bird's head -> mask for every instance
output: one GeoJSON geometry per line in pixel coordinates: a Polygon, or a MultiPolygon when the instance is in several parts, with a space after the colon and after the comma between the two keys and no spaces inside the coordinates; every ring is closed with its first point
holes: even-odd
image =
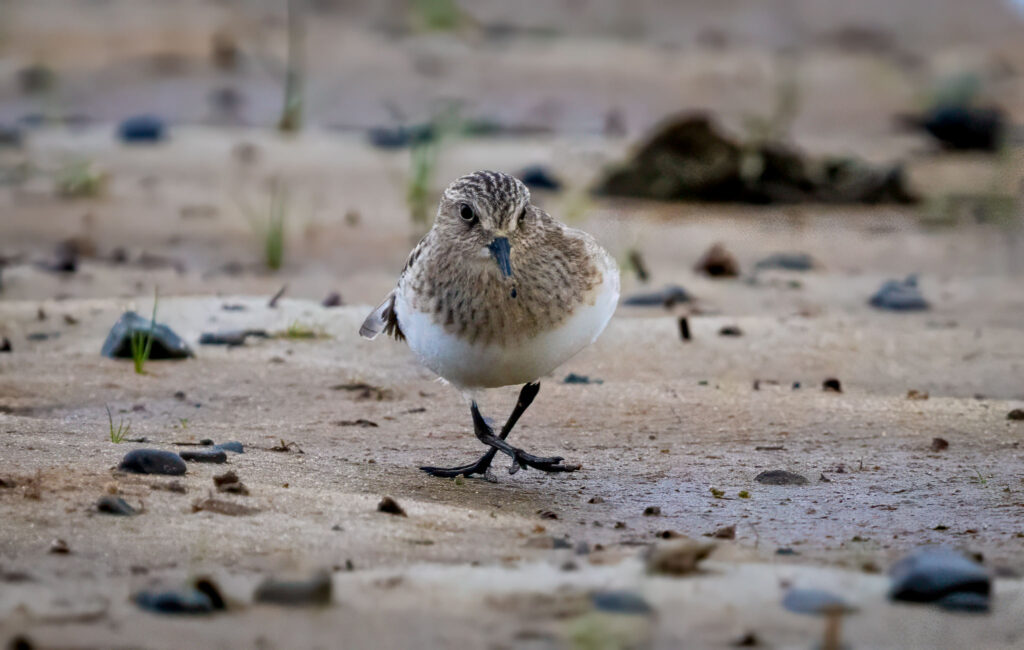
{"type": "Polygon", "coordinates": [[[443,194],[434,227],[453,250],[469,259],[477,258],[482,268],[513,285],[511,296],[515,297],[514,281],[516,251],[521,249],[532,222],[538,218],[538,210],[530,204],[530,192],[523,183],[510,175],[492,171],[481,171],[461,177],[450,184],[443,194]]]}

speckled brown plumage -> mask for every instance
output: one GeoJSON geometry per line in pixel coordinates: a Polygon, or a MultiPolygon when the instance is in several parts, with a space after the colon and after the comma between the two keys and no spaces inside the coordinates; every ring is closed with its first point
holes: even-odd
{"type": "MultiPolygon", "coordinates": [[[[448,332],[474,343],[486,344],[508,344],[554,327],[568,318],[579,304],[593,302],[593,290],[603,280],[593,255],[604,254],[586,234],[562,225],[538,208],[529,204],[529,191],[516,179],[502,174],[497,182],[488,182],[493,176],[478,174],[455,182],[446,190],[438,221],[411,254],[401,277],[398,290],[411,297],[414,309],[427,313],[448,332]],[[447,204],[464,203],[471,203],[483,215],[494,215],[492,229],[503,232],[514,229],[514,236],[510,236],[514,278],[503,279],[493,261],[480,259],[477,251],[487,243],[474,237],[473,226],[441,217],[447,204]]],[[[396,322],[390,331],[400,335],[400,325],[396,322]]]]}

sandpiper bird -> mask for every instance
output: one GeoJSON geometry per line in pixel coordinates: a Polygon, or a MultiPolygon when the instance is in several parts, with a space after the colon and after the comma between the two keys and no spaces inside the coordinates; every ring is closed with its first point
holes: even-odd
{"type": "Polygon", "coordinates": [[[431,475],[446,477],[486,473],[498,450],[513,458],[509,473],[529,467],[549,472],[569,472],[580,466],[562,463],[563,457],[537,457],[511,445],[504,440],[537,395],[540,379],[595,340],[610,321],[619,297],[619,274],[615,261],[589,234],[563,225],[531,203],[529,189],[515,177],[492,171],[480,171],[457,179],[444,191],[433,227],[411,252],[394,291],[364,321],[359,334],[372,340],[383,331],[407,343],[423,365],[459,389],[469,398],[475,434],[490,449],[475,463],[451,468],[421,467],[431,475]],[[515,408],[497,436],[481,415],[475,398],[482,389],[524,383],[515,408]]]}

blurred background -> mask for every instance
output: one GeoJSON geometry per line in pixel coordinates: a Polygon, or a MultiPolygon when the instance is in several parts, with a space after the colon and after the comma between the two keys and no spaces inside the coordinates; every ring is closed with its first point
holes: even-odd
{"type": "Polygon", "coordinates": [[[168,292],[272,292],[282,278],[291,280],[291,295],[314,298],[338,290],[345,301],[373,302],[387,288],[413,240],[429,226],[440,190],[457,175],[485,167],[528,176],[537,202],[560,218],[593,229],[629,269],[637,261],[657,280],[683,280],[708,245],[724,239],[745,262],[780,248],[809,248],[830,268],[896,274],[934,271],[949,264],[989,275],[1020,271],[1021,132],[1013,126],[1024,118],[1024,8],[1009,0],[910,0],[849,3],[818,0],[641,1],[584,0],[514,3],[482,0],[284,1],[4,0],[0,7],[0,246],[5,298],[125,296],[159,284],[168,292]],[[76,266],[79,257],[90,268],[89,283],[50,269],[76,266]]]}

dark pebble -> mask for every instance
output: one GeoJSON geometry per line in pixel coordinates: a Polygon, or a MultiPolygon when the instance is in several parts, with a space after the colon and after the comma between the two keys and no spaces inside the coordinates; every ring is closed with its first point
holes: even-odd
{"type": "Polygon", "coordinates": [[[269,334],[264,330],[260,329],[246,329],[244,330],[236,330],[217,332],[205,332],[201,334],[199,341],[199,345],[222,345],[230,347],[236,347],[244,345],[248,337],[265,338],[270,338],[269,334]]]}
{"type": "Polygon", "coordinates": [[[680,334],[682,340],[687,341],[691,340],[691,332],[689,326],[688,318],[685,316],[679,317],[678,323],[680,334]]]}
{"type": "Polygon", "coordinates": [[[899,311],[928,310],[930,306],[918,289],[916,276],[911,275],[902,281],[887,281],[871,298],[868,304],[880,309],[899,311]]]}
{"type": "Polygon", "coordinates": [[[732,325],[722,326],[718,332],[719,336],[735,337],[739,337],[743,335],[742,330],[738,326],[732,325]]]}
{"type": "Polygon", "coordinates": [[[711,277],[737,277],[740,273],[739,266],[734,256],[720,243],[716,243],[709,248],[700,259],[695,266],[695,271],[703,273],[711,277]]]}
{"type": "Polygon", "coordinates": [[[136,510],[120,497],[111,496],[107,495],[100,498],[96,504],[97,511],[102,513],[120,516],[132,516],[138,513],[136,510]]]}
{"type": "Polygon", "coordinates": [[[229,442],[219,443],[214,446],[215,449],[241,454],[244,453],[244,447],[242,443],[238,441],[227,441],[229,442]]]}
{"type": "Polygon", "coordinates": [[[60,332],[32,332],[34,333],[29,333],[26,337],[27,340],[36,342],[59,338],[60,336],[60,332]]]}
{"type": "Polygon", "coordinates": [[[118,134],[122,141],[134,143],[145,142],[150,143],[162,141],[166,134],[166,124],[161,118],[151,115],[138,115],[126,119],[119,124],[118,134]]]}
{"type": "Polygon", "coordinates": [[[570,373],[564,378],[563,383],[568,384],[603,384],[603,380],[599,379],[592,379],[588,376],[574,373],[570,373]]]}
{"type": "Polygon", "coordinates": [[[823,391],[841,393],[842,389],[840,380],[833,378],[828,378],[823,381],[823,391]]]}
{"type": "Polygon", "coordinates": [[[303,606],[326,605],[331,601],[332,588],[331,575],[325,571],[319,571],[308,580],[300,581],[284,581],[272,578],[265,579],[257,588],[253,597],[256,602],[293,606],[303,606]]]}
{"type": "Polygon", "coordinates": [[[213,440],[208,438],[204,438],[199,441],[199,445],[202,446],[211,446],[215,445],[213,440]]]}
{"type": "Polygon", "coordinates": [[[645,516],[657,516],[661,515],[661,508],[658,506],[649,506],[644,509],[643,514],[645,516]]]}
{"type": "Polygon", "coordinates": [[[9,650],[33,650],[37,647],[29,637],[23,635],[19,635],[11,638],[6,647],[9,650]]]}
{"type": "MultiPolygon", "coordinates": [[[[134,312],[126,312],[119,318],[110,331],[101,349],[101,354],[106,357],[113,358],[132,358],[131,345],[132,334],[137,331],[146,333],[150,332],[151,320],[142,317],[134,312]]],[[[193,353],[187,343],[167,326],[157,323],[153,329],[153,340],[149,360],[180,359],[192,357],[193,353]]]]}
{"type": "Polygon", "coordinates": [[[770,485],[807,485],[809,482],[807,478],[799,474],[783,470],[770,470],[758,474],[754,479],[759,483],[770,485]]]}
{"type": "MultiPolygon", "coordinates": [[[[1024,421],[1024,409],[1017,408],[1012,410],[1008,412],[1006,418],[1012,421],[1024,421]]],[[[0,351],[3,351],[1,347],[0,351]]]]}
{"type": "Polygon", "coordinates": [[[377,510],[380,512],[405,517],[407,515],[403,508],[391,497],[386,496],[378,503],[377,510]]]}
{"type": "Polygon", "coordinates": [[[518,177],[526,186],[532,190],[538,190],[559,191],[562,187],[562,183],[552,172],[542,165],[530,165],[519,172],[518,177]]]}
{"type": "Polygon", "coordinates": [[[326,308],[333,308],[343,306],[343,301],[340,293],[336,291],[332,291],[325,297],[321,303],[322,306],[326,308]]]}
{"type": "Polygon", "coordinates": [[[943,438],[939,437],[934,437],[931,443],[931,451],[937,452],[946,450],[949,446],[949,442],[943,438]]]}
{"type": "Polygon", "coordinates": [[[123,471],[144,474],[182,475],[186,473],[187,467],[182,457],[173,452],[154,449],[136,449],[125,455],[118,468],[123,471]]]}
{"type": "Polygon", "coordinates": [[[7,353],[12,352],[12,346],[10,340],[6,337],[2,337],[0,340],[0,352],[7,353]]]}
{"type": "Polygon", "coordinates": [[[692,298],[683,287],[676,285],[668,285],[660,291],[640,294],[635,294],[624,299],[622,304],[628,306],[655,306],[670,307],[675,304],[689,302],[692,298]]]}
{"type": "Polygon", "coordinates": [[[776,253],[762,259],[755,264],[755,270],[776,269],[794,271],[808,271],[813,269],[815,265],[813,258],[809,255],[805,253],[776,253]]]}
{"type": "Polygon", "coordinates": [[[613,590],[591,593],[591,600],[598,611],[621,614],[636,615],[650,614],[653,609],[642,596],[634,592],[622,590],[613,590]]]}
{"type": "Polygon", "coordinates": [[[227,462],[227,455],[222,449],[215,449],[204,450],[192,450],[179,452],[180,457],[185,461],[201,463],[213,463],[217,464],[227,462]]]}
{"type": "Polygon", "coordinates": [[[916,550],[896,563],[890,570],[892,584],[889,595],[892,600],[925,603],[938,603],[947,608],[963,605],[966,611],[985,611],[991,588],[990,576],[984,567],[954,550],[942,547],[930,547],[916,550]],[[958,594],[968,594],[972,597],[963,596],[943,601],[949,597],[958,594]],[[986,601],[984,609],[978,609],[982,599],[986,601]]]}
{"type": "Polygon", "coordinates": [[[842,598],[825,590],[815,589],[793,588],[788,591],[783,598],[782,605],[786,610],[796,613],[812,615],[821,615],[833,613],[848,613],[855,610],[842,599],[842,598]]]}
{"type": "Polygon", "coordinates": [[[192,615],[210,614],[216,611],[214,604],[206,593],[195,588],[188,588],[179,590],[153,591],[143,591],[136,594],[133,598],[134,602],[141,608],[159,614],[192,615]]]}

